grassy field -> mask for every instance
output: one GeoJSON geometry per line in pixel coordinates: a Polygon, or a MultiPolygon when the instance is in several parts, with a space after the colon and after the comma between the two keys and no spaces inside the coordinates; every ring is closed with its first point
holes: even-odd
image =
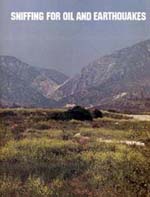
{"type": "Polygon", "coordinates": [[[66,121],[56,121],[49,119],[50,115],[55,110],[32,110],[18,109],[14,110],[6,109],[0,109],[0,196],[5,197],[95,197],[113,197],[117,196],[122,197],[150,197],[150,121],[141,121],[122,114],[112,113],[105,112],[103,118],[83,122],[74,120],[66,121]],[[134,142],[142,142],[138,144],[134,142]]]}

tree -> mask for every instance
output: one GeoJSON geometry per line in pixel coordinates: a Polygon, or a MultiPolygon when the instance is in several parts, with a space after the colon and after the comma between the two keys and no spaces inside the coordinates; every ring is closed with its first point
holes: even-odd
{"type": "Polygon", "coordinates": [[[84,108],[79,106],[76,106],[66,112],[70,115],[71,119],[79,120],[84,121],[84,120],[88,120],[92,121],[92,119],[93,119],[91,114],[90,111],[84,108]]]}
{"type": "Polygon", "coordinates": [[[72,108],[65,112],[54,112],[49,118],[56,120],[70,120],[72,119],[79,120],[83,121],[86,120],[92,121],[92,119],[93,119],[91,114],[90,111],[84,108],[79,106],[76,106],[72,108]]]}
{"type": "Polygon", "coordinates": [[[93,118],[102,118],[103,116],[102,112],[100,110],[96,109],[93,111],[93,118]]]}

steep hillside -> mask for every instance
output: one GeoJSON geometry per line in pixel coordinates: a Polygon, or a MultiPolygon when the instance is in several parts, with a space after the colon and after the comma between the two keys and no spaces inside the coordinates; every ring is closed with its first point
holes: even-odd
{"type": "Polygon", "coordinates": [[[147,106],[150,107],[150,44],[150,40],[146,40],[148,41],[141,42],[133,46],[114,52],[113,54],[102,57],[92,63],[86,67],[82,69],[81,73],[73,78],[69,80],[63,85],[59,88],[55,92],[51,98],[55,99],[64,105],[70,103],[81,104],[87,106],[103,106],[111,108],[122,108],[124,106],[129,108],[130,104],[139,107],[143,108],[147,106]]]}
{"type": "Polygon", "coordinates": [[[63,74],[57,71],[50,69],[45,69],[33,67],[21,61],[14,57],[8,56],[0,56],[0,98],[1,104],[10,106],[14,105],[25,106],[30,107],[28,106],[39,107],[46,107],[55,105],[55,101],[53,101],[48,98],[51,93],[61,84],[68,78],[63,74]]]}

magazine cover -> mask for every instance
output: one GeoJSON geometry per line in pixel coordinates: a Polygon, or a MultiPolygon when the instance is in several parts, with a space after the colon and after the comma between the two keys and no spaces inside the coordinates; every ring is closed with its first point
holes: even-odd
{"type": "Polygon", "coordinates": [[[0,0],[0,196],[5,197],[150,197],[150,191],[150,4],[149,0],[87,0],[83,1],[79,0],[0,0]]]}

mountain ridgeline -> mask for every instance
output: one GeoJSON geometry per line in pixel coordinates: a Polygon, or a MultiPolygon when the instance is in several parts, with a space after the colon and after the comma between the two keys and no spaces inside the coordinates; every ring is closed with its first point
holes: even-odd
{"type": "Polygon", "coordinates": [[[55,70],[51,69],[46,69],[30,66],[14,57],[8,56],[0,56],[0,101],[2,106],[12,106],[37,107],[49,107],[54,105],[55,107],[55,101],[49,99],[49,95],[61,84],[65,81],[67,80],[67,76],[55,70]]]}
{"type": "Polygon", "coordinates": [[[85,106],[98,106],[105,109],[125,110],[129,111],[129,109],[132,111],[139,109],[140,110],[150,110],[150,40],[146,40],[148,41],[141,42],[135,45],[115,52],[110,55],[103,56],[92,63],[86,67],[83,68],[80,74],[67,81],[64,85],[58,88],[54,93],[51,98],[55,99],[63,105],[67,103],[72,103],[85,106]]]}
{"type": "Polygon", "coordinates": [[[131,46],[117,51],[111,54],[101,57],[82,69],[81,73],[69,79],[63,74],[57,71],[50,69],[43,69],[30,66],[13,57],[5,56],[0,56],[0,100],[2,104],[12,105],[14,103],[21,106],[34,107],[62,107],[68,104],[73,104],[91,107],[95,106],[106,109],[134,111],[138,110],[145,111],[150,111],[150,39],[131,46]]]}

